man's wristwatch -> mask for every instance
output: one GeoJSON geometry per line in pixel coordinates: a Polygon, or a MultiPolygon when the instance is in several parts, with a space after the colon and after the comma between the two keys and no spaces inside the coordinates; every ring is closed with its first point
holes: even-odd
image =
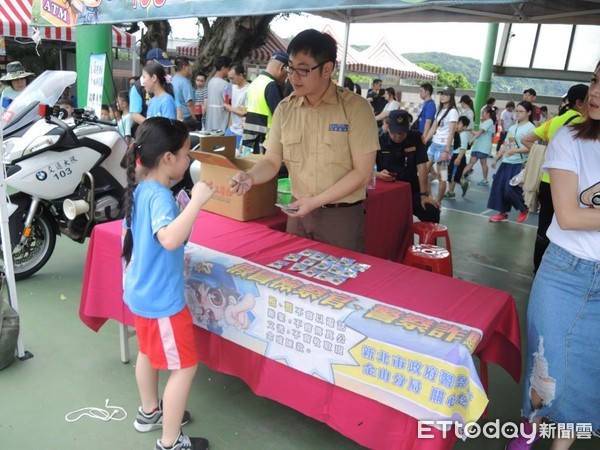
{"type": "Polygon", "coordinates": [[[420,196],[429,196],[430,194],[430,192],[422,192],[421,191],[420,196]]]}

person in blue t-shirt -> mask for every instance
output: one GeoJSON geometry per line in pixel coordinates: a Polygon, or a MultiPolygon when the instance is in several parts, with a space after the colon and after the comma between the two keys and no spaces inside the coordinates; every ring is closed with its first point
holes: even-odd
{"type": "Polygon", "coordinates": [[[148,108],[146,114],[146,118],[157,117],[164,117],[172,119],[177,119],[177,106],[174,98],[172,94],[172,86],[167,81],[165,70],[161,64],[153,61],[148,61],[144,67],[142,72],[141,81],[146,91],[153,96],[148,103],[148,108]]]}
{"type": "Polygon", "coordinates": [[[194,326],[184,295],[184,247],[201,208],[214,195],[212,186],[203,182],[196,183],[192,189],[191,201],[180,211],[169,187],[172,181],[182,179],[189,165],[190,142],[188,130],[182,122],[161,117],[147,118],[138,129],[137,142],[126,156],[128,186],[125,197],[125,217],[123,224],[124,301],[134,315],[139,348],[136,364],[136,376],[142,404],[137,413],[134,426],[139,431],[144,432],[162,428],[162,436],[156,443],[156,449],[181,448],[208,449],[208,441],[203,438],[189,438],[181,433],[180,427],[191,419],[185,408],[199,360],[195,345],[194,326]],[[164,394],[164,402],[160,401],[158,395],[158,370],[171,370],[164,394]],[[137,182],[135,175],[138,165],[145,169],[144,180],[137,182]]]}
{"type": "Polygon", "coordinates": [[[429,83],[424,83],[420,85],[420,98],[424,101],[414,126],[413,129],[417,127],[423,136],[426,136],[429,130],[434,122],[436,114],[436,106],[435,102],[432,98],[433,92],[433,86],[429,83]]]}
{"type": "Polygon", "coordinates": [[[179,57],[175,59],[175,70],[176,72],[171,81],[176,102],[178,108],[181,112],[181,120],[185,123],[189,130],[199,130],[199,123],[196,116],[194,103],[195,95],[190,79],[192,72],[192,68],[188,59],[184,57],[179,57]]]}

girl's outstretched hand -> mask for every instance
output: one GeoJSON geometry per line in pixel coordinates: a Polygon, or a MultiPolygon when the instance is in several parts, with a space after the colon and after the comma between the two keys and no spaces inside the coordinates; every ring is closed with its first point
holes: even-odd
{"type": "Polygon", "coordinates": [[[204,205],[212,196],[214,194],[214,190],[212,182],[207,183],[202,181],[198,181],[193,187],[191,191],[191,197],[192,201],[198,202],[200,206],[204,205]]]}

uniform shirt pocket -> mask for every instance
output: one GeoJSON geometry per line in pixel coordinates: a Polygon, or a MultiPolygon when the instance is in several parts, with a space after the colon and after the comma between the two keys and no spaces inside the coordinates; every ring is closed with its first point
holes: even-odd
{"type": "Polygon", "coordinates": [[[299,131],[297,132],[285,133],[282,137],[281,141],[283,146],[283,157],[285,161],[292,162],[300,162],[302,159],[302,135],[299,131]]]}
{"type": "Polygon", "coordinates": [[[347,132],[333,131],[327,131],[324,136],[324,142],[326,149],[326,153],[324,157],[325,162],[329,163],[347,165],[350,157],[351,161],[349,146],[349,137],[347,132]]]}

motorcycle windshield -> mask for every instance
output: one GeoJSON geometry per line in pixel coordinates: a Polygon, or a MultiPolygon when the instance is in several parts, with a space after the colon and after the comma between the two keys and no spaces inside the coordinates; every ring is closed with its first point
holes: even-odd
{"type": "Polygon", "coordinates": [[[0,117],[0,126],[6,134],[10,133],[12,130],[20,128],[30,122],[39,118],[38,105],[42,104],[53,106],[60,97],[66,87],[72,85],[75,81],[77,77],[76,72],[70,71],[49,71],[44,72],[30,83],[11,103],[4,111],[0,117]]]}

